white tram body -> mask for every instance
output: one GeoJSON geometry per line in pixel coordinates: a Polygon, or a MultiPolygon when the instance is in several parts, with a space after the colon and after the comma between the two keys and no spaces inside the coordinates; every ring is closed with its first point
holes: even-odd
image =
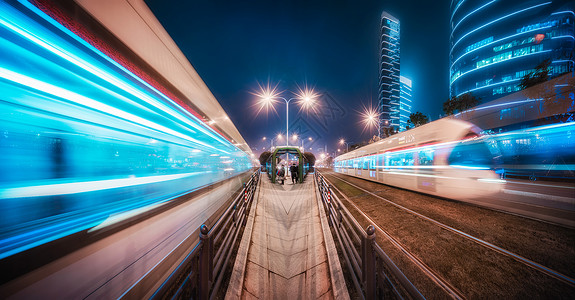
{"type": "Polygon", "coordinates": [[[497,161],[500,155],[497,149],[496,143],[484,136],[480,136],[480,129],[471,123],[452,119],[441,119],[413,129],[399,133],[387,138],[342,155],[335,158],[335,172],[344,174],[397,187],[453,199],[463,200],[477,198],[494,194],[503,189],[505,181],[500,179],[497,168],[497,161]]]}

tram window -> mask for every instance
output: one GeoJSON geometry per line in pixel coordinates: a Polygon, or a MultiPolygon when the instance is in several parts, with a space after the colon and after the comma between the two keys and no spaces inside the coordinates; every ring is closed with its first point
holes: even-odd
{"type": "Polygon", "coordinates": [[[420,150],[418,153],[418,162],[420,166],[434,165],[433,164],[434,154],[434,150],[432,149],[423,149],[425,150],[420,150]]]}
{"type": "Polygon", "coordinates": [[[448,162],[449,165],[463,166],[467,167],[482,168],[487,168],[491,165],[492,159],[491,153],[483,141],[479,143],[461,143],[455,147],[449,157],[448,162]]]}
{"type": "Polygon", "coordinates": [[[376,164],[376,168],[377,166],[382,167],[384,164],[384,154],[381,154],[377,155],[376,164]]]}
{"type": "Polygon", "coordinates": [[[376,168],[376,157],[374,156],[370,156],[369,159],[369,169],[371,170],[375,170],[376,168]]]}
{"type": "Polygon", "coordinates": [[[369,158],[367,157],[365,157],[361,160],[363,160],[362,166],[362,170],[363,169],[367,170],[369,167],[369,158]]]}
{"type": "Polygon", "coordinates": [[[395,168],[407,166],[413,166],[414,164],[414,157],[413,152],[400,152],[396,153],[388,153],[385,160],[386,164],[385,163],[387,169],[387,167],[395,168]]]}

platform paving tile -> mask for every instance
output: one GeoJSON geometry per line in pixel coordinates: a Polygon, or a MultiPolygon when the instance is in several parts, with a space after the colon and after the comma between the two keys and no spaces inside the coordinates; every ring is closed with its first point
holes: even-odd
{"type": "Polygon", "coordinates": [[[306,268],[309,269],[313,268],[322,263],[327,262],[327,253],[325,247],[325,246],[322,242],[322,244],[316,246],[308,249],[307,259],[306,264],[306,268]]]}
{"type": "Polygon", "coordinates": [[[303,273],[296,276],[290,279],[287,279],[277,274],[270,273],[270,290],[271,299],[287,299],[291,300],[296,299],[305,299],[305,292],[306,288],[305,283],[305,274],[303,273]]]}
{"type": "Polygon", "coordinates": [[[268,222],[267,230],[267,234],[270,236],[282,237],[285,239],[293,239],[305,236],[309,235],[307,231],[309,229],[308,224],[294,224],[290,226],[286,226],[281,224],[275,224],[272,222],[268,222]]]}
{"type": "Polygon", "coordinates": [[[307,236],[303,236],[299,238],[287,240],[278,237],[268,236],[268,247],[269,249],[284,255],[292,255],[300,252],[307,249],[307,236]]]}
{"type": "Polygon", "coordinates": [[[244,300],[253,300],[260,299],[250,293],[245,288],[242,292],[241,299],[244,300]]]}
{"type": "Polygon", "coordinates": [[[264,268],[269,269],[268,253],[268,248],[264,245],[265,246],[254,244],[252,244],[249,252],[248,253],[248,261],[249,261],[258,265],[264,268]]]}
{"type": "Polygon", "coordinates": [[[261,299],[268,299],[268,295],[269,296],[267,287],[269,286],[269,272],[267,268],[263,268],[253,263],[248,261],[246,268],[246,275],[244,283],[244,288],[250,293],[254,296],[261,299]]]}
{"type": "Polygon", "coordinates": [[[261,193],[256,209],[254,222],[247,262],[242,299],[333,299],[329,270],[317,202],[313,188],[312,178],[308,178],[305,183],[293,185],[287,182],[283,185],[272,184],[268,179],[262,179],[261,193]]]}
{"type": "Polygon", "coordinates": [[[297,275],[306,271],[307,262],[306,261],[307,254],[307,250],[302,251],[298,253],[291,255],[285,255],[268,249],[268,257],[269,271],[275,273],[284,277],[284,278],[289,279],[297,275]]]}
{"type": "Polygon", "coordinates": [[[267,233],[266,226],[260,222],[261,223],[254,223],[254,228],[253,226],[252,233],[251,242],[262,246],[267,246],[268,241],[267,240],[268,238],[267,233]]]}
{"type": "MultiPolygon", "coordinates": [[[[314,229],[312,228],[308,234],[307,237],[307,243],[308,247],[313,247],[320,244],[324,243],[323,233],[320,231],[313,231],[314,229]]],[[[320,226],[319,224],[316,226],[320,226]]]]}
{"type": "Polygon", "coordinates": [[[329,270],[327,262],[324,262],[310,269],[306,273],[306,281],[305,285],[310,288],[306,290],[306,299],[315,299],[329,291],[331,287],[330,282],[325,280],[325,278],[329,277],[329,270]]]}

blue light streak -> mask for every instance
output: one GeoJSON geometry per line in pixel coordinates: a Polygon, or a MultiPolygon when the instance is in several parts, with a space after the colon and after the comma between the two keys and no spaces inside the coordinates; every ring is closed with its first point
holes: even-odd
{"type": "Polygon", "coordinates": [[[450,83],[450,86],[465,75],[487,67],[491,67],[498,64],[511,61],[515,59],[527,57],[533,55],[538,55],[544,53],[550,52],[553,50],[543,50],[545,51],[541,51],[513,57],[508,59],[500,60],[500,61],[484,65],[483,66],[472,69],[461,74],[455,79],[450,83]]]}
{"type": "Polygon", "coordinates": [[[493,3],[497,1],[498,0],[493,0],[485,4],[474,10],[465,16],[453,27],[452,32],[458,27],[461,22],[465,20],[465,19],[473,14],[478,11],[493,3]]]}
{"type": "MultiPolygon", "coordinates": [[[[516,82],[521,80],[521,78],[518,78],[510,80],[496,83],[495,83],[476,88],[465,91],[458,94],[457,96],[460,96],[466,93],[478,90],[485,88],[509,83],[516,82]]],[[[571,60],[555,60],[550,63],[553,64],[567,62],[575,63],[571,60]]],[[[479,110],[483,108],[477,108],[479,109],[475,109],[475,110],[479,110]]],[[[534,54],[541,53],[543,52],[536,52],[538,53],[534,53],[534,54]]],[[[539,99],[535,99],[535,101],[541,100],[539,99]]],[[[560,85],[555,85],[558,86],[562,86],[560,85]]],[[[518,56],[521,57],[523,56],[518,56]]],[[[456,114],[457,115],[460,113],[456,114]]]]}
{"type": "MultiPolygon", "coordinates": [[[[87,42],[82,39],[39,9],[32,4],[25,0],[18,1],[37,15],[47,21],[63,33],[72,38],[94,53],[122,71],[124,76],[128,76],[140,84],[153,91],[156,95],[161,97],[163,101],[170,103],[171,105],[167,106],[153,98],[148,96],[146,93],[141,93],[137,90],[132,88],[130,84],[121,84],[122,88],[135,93],[135,96],[155,104],[159,109],[168,110],[176,108],[178,113],[173,114],[172,116],[184,121],[188,125],[196,128],[200,126],[209,131],[213,138],[218,140],[225,145],[230,143],[211,127],[207,125],[171,99],[118,63],[87,42]],[[186,118],[183,118],[179,113],[185,113],[186,118]],[[189,117],[196,122],[188,122],[189,117]]],[[[106,74],[105,78],[114,81],[113,83],[121,83],[124,78],[112,77],[106,74]]],[[[83,67],[90,67],[89,64],[82,64],[83,67]]],[[[62,50],[63,55],[70,54],[62,50]]],[[[46,45],[49,49],[52,45],[46,45]]]]}
{"type": "Polygon", "coordinates": [[[25,8],[17,9],[4,1],[0,3],[0,88],[3,92],[0,104],[0,155],[5,159],[0,169],[0,259],[96,226],[113,215],[130,216],[190,192],[247,171],[252,167],[250,157],[202,121],[163,94],[46,15],[28,2],[21,1],[25,8]],[[41,23],[36,16],[42,17],[47,23],[41,23]]]}
{"type": "Polygon", "coordinates": [[[456,12],[459,8],[465,1],[466,0],[462,0],[461,2],[457,4],[457,5],[453,11],[451,16],[450,18],[450,22],[452,22],[453,16],[454,16],[456,12]]]}
{"type": "Polygon", "coordinates": [[[481,26],[476,28],[464,35],[458,40],[455,42],[450,51],[450,55],[453,51],[453,50],[458,43],[466,37],[471,34],[485,27],[493,24],[505,19],[509,17],[523,12],[532,9],[542,6],[547,5],[553,3],[551,2],[546,2],[541,4],[540,4],[529,7],[512,13],[499,18],[495,20],[489,22],[481,26]]]}
{"type": "Polygon", "coordinates": [[[551,28],[553,26],[548,26],[546,27],[542,27],[528,31],[526,31],[518,33],[502,38],[479,47],[472,50],[463,54],[459,57],[451,64],[450,69],[451,70],[456,63],[462,58],[474,52],[484,48],[503,41],[508,39],[522,35],[526,35],[529,33],[543,29],[551,28]]]}

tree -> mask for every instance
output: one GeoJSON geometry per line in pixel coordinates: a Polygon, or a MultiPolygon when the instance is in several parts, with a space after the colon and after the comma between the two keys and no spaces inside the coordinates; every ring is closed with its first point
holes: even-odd
{"type": "Polygon", "coordinates": [[[397,133],[393,127],[386,127],[382,128],[382,136],[387,137],[391,136],[392,135],[397,133]]]}
{"type": "Polygon", "coordinates": [[[369,140],[368,144],[371,144],[376,142],[382,139],[379,136],[375,135],[369,140]]]}
{"type": "Polygon", "coordinates": [[[452,115],[455,113],[456,109],[457,97],[453,96],[443,103],[443,110],[447,116],[452,115]]]}
{"type": "Polygon", "coordinates": [[[417,127],[425,124],[429,122],[429,118],[425,115],[419,111],[415,113],[411,113],[408,120],[408,124],[413,125],[413,127],[417,127]]]}
{"type": "Polygon", "coordinates": [[[455,114],[457,112],[463,112],[479,104],[479,99],[474,96],[474,95],[470,93],[466,93],[458,97],[453,96],[443,103],[443,110],[447,116],[455,114]]]}
{"type": "Polygon", "coordinates": [[[550,59],[546,59],[538,65],[536,66],[534,71],[527,74],[521,79],[519,86],[521,89],[525,89],[547,81],[549,80],[549,67],[551,63],[550,59]]]}
{"type": "Polygon", "coordinates": [[[460,113],[467,110],[478,105],[479,101],[475,96],[468,92],[458,97],[458,104],[457,109],[458,107],[460,113]]]}
{"type": "Polygon", "coordinates": [[[333,159],[334,161],[333,157],[330,156],[326,158],[325,163],[326,161],[326,166],[330,167],[331,166],[333,165],[333,159]]]}
{"type": "Polygon", "coordinates": [[[260,154],[259,159],[261,165],[265,165],[269,158],[272,154],[270,151],[265,151],[260,154]]]}
{"type": "Polygon", "coordinates": [[[303,154],[306,159],[308,162],[310,166],[314,166],[316,161],[316,158],[314,154],[310,152],[304,152],[303,154]]]}

